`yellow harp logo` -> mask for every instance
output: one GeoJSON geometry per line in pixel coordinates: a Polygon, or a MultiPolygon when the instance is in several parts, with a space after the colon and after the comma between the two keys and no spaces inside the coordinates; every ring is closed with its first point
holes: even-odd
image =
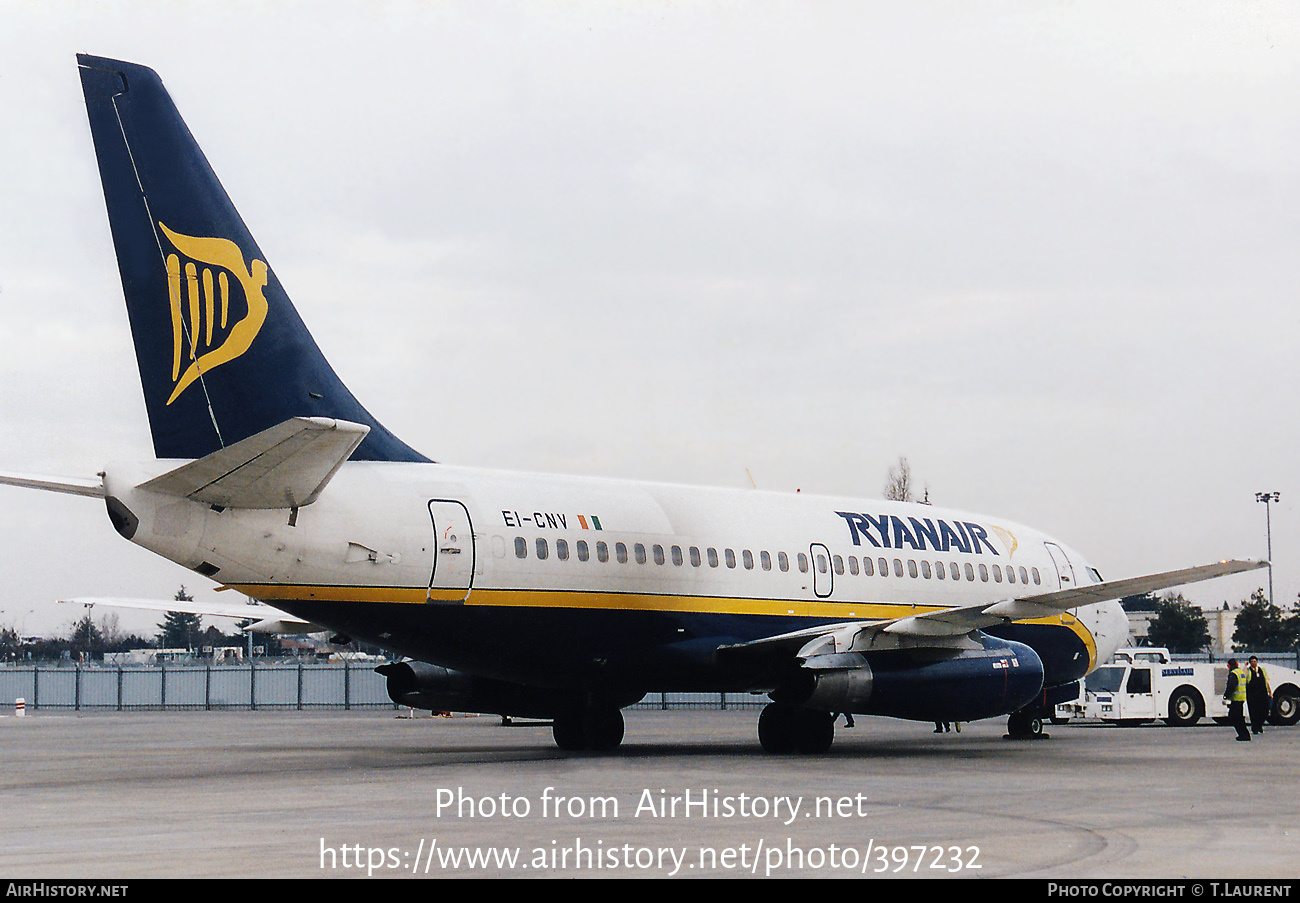
{"type": "Polygon", "coordinates": [[[999,536],[1008,550],[1008,557],[1013,556],[1018,547],[1018,541],[1012,532],[1000,526],[989,524],[990,528],[999,536]]]}
{"type": "Polygon", "coordinates": [[[248,350],[265,322],[268,306],[263,290],[267,283],[267,264],[254,258],[249,267],[236,243],[224,238],[187,236],[175,232],[159,221],[160,227],[177,252],[166,256],[166,265],[173,338],[172,379],[175,385],[167,404],[171,403],[202,374],[239,357],[248,350]],[[232,275],[242,289],[245,309],[240,317],[237,298],[233,312],[230,282],[232,275]]]}

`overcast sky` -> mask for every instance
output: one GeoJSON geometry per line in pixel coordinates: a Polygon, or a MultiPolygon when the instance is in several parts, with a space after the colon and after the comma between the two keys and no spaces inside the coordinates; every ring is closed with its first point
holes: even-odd
{"type": "MultiPolygon", "coordinates": [[[[92,477],[110,460],[153,456],[74,57],[79,50],[156,68],[324,352],[356,395],[395,434],[440,462],[741,487],[879,497],[889,466],[904,454],[933,501],[1048,530],[1113,578],[1265,553],[1265,512],[1255,492],[1281,491],[1272,511],[1276,598],[1289,606],[1300,592],[1297,379],[1300,374],[1300,9],[1293,3],[630,2],[626,3],[78,3],[7,0],[0,20],[0,469],[92,477]]],[[[98,501],[0,487],[0,624],[29,633],[65,629],[77,617],[51,600],[74,595],[170,596],[181,583],[211,599],[211,583],[118,538],[98,501]]],[[[1186,589],[1201,604],[1237,603],[1268,578],[1262,571],[1186,589]]],[[[150,631],[159,617],[121,613],[122,624],[150,631]]]]}

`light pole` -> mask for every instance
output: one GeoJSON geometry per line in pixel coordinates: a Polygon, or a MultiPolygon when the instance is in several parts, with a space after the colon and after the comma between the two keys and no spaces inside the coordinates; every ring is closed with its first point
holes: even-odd
{"type": "Polygon", "coordinates": [[[1268,548],[1269,574],[1269,603],[1271,609],[1274,605],[1273,586],[1273,573],[1271,543],[1271,524],[1270,503],[1280,501],[1280,492],[1256,492],[1256,501],[1264,503],[1266,507],[1266,525],[1268,548]]]}

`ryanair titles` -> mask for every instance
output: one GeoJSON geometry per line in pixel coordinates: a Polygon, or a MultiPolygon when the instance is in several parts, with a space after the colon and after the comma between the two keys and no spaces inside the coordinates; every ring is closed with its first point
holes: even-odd
{"type": "Polygon", "coordinates": [[[870,514],[836,511],[837,515],[845,519],[854,545],[861,546],[863,538],[874,548],[898,549],[909,548],[919,551],[931,550],[941,552],[956,551],[969,554],[984,554],[984,549],[996,556],[1001,555],[990,541],[988,531],[979,524],[928,518],[906,517],[883,514],[876,516],[870,514]]]}

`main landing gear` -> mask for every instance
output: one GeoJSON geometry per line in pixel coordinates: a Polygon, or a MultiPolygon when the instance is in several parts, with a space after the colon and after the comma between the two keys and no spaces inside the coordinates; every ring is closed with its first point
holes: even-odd
{"type": "Polygon", "coordinates": [[[835,714],[772,702],[763,709],[758,725],[758,735],[763,748],[767,753],[782,754],[792,753],[819,754],[828,751],[833,743],[835,714]]]}
{"type": "Polygon", "coordinates": [[[616,749],[623,741],[625,725],[621,710],[612,706],[594,704],[582,706],[575,706],[556,715],[553,721],[553,736],[558,748],[567,751],[583,751],[606,752],[616,749]]]}

